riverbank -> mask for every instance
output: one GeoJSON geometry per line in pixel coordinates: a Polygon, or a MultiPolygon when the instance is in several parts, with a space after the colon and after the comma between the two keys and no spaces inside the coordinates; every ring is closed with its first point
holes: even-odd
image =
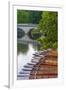
{"type": "Polygon", "coordinates": [[[57,58],[58,58],[58,53],[57,53],[57,50],[48,50],[44,52],[42,52],[38,55],[38,53],[35,54],[35,57],[38,57],[41,56],[41,59],[39,61],[37,61],[38,59],[35,59],[34,62],[37,62],[33,67],[29,77],[30,76],[29,79],[56,78],[58,77],[58,61],[57,58]],[[42,55],[42,56],[41,56],[42,55]]]}

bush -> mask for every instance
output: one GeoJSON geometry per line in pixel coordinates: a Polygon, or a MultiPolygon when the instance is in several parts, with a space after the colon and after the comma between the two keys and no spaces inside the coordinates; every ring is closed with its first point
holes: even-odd
{"type": "Polygon", "coordinates": [[[53,44],[53,48],[56,49],[58,47],[58,43],[56,42],[53,44]]]}
{"type": "Polygon", "coordinates": [[[41,46],[40,50],[41,49],[53,48],[56,49],[58,45],[57,44],[57,39],[58,35],[57,37],[58,31],[58,13],[57,12],[45,11],[42,13],[42,18],[39,23],[38,27],[38,31],[43,33],[41,34],[44,34],[44,37],[41,37],[37,40],[40,42],[41,46]]]}

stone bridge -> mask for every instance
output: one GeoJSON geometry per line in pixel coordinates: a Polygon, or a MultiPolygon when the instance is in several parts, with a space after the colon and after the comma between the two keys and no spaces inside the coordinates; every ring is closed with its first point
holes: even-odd
{"type": "Polygon", "coordinates": [[[26,35],[31,29],[35,28],[33,29],[37,29],[37,24],[17,24],[17,28],[22,29],[25,33],[26,35]]]}
{"type": "Polygon", "coordinates": [[[36,41],[29,38],[28,34],[27,34],[30,30],[34,28],[35,29],[37,29],[37,24],[17,24],[17,29],[18,27],[21,31],[21,28],[25,33],[25,34],[22,38],[18,38],[18,43],[32,43],[36,44],[36,41]]]}

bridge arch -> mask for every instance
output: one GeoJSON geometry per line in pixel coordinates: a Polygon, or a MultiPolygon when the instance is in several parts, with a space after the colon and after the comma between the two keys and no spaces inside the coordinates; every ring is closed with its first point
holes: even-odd
{"type": "Polygon", "coordinates": [[[17,38],[21,38],[24,37],[25,33],[23,30],[24,29],[17,28],[17,38]]]}
{"type": "Polygon", "coordinates": [[[25,33],[26,34],[32,29],[34,28],[35,30],[37,28],[37,24],[17,24],[17,28],[22,29],[25,33]]]}

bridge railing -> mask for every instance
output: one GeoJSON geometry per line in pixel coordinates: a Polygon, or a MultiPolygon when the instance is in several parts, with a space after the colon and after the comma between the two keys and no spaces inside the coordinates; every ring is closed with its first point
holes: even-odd
{"type": "Polygon", "coordinates": [[[23,27],[37,27],[37,24],[17,24],[17,27],[20,27],[18,26],[23,27]]]}

